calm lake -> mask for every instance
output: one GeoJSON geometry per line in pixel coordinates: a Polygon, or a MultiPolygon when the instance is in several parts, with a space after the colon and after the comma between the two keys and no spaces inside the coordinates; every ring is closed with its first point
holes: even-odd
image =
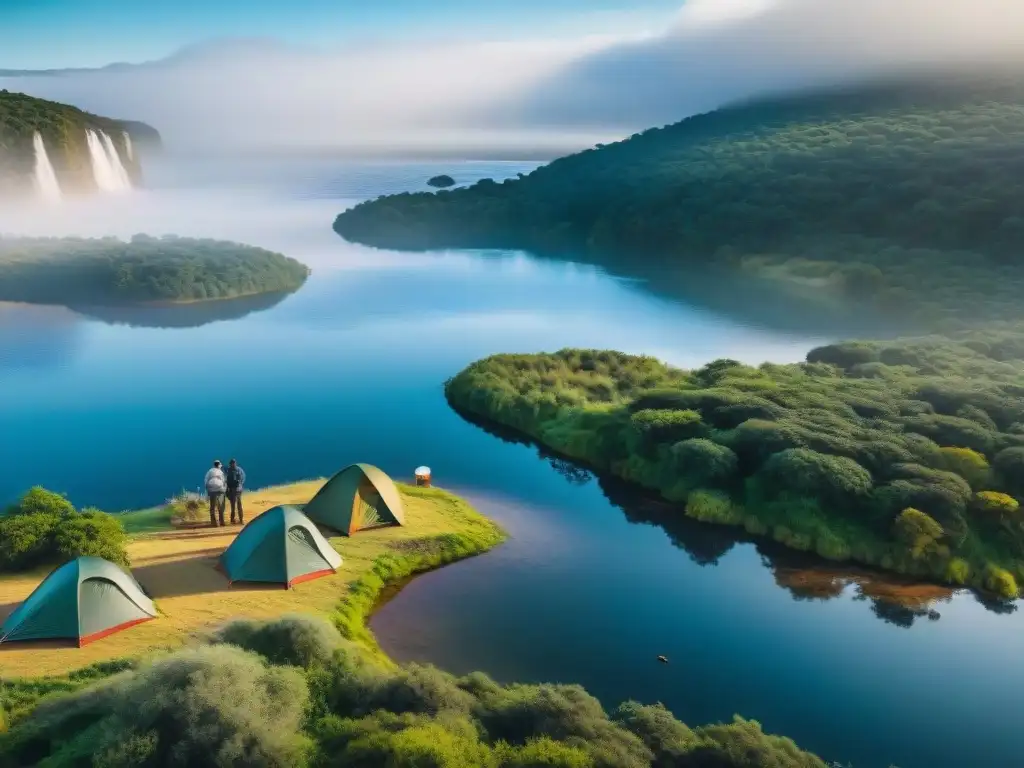
{"type": "Polygon", "coordinates": [[[0,503],[36,484],[66,492],[77,505],[117,510],[154,505],[182,488],[196,488],[212,458],[238,457],[254,487],[328,474],[351,462],[368,461],[405,480],[420,463],[432,466],[436,484],[463,493],[511,532],[511,541],[491,553],[414,579],[377,613],[372,624],[384,648],[398,660],[431,662],[458,674],[480,668],[500,680],[579,682],[611,707],[626,698],[663,702],[691,725],[744,715],[826,757],[863,768],[1007,767],[1024,763],[1024,736],[1015,717],[1024,701],[1023,619],[987,610],[969,595],[948,596],[940,590],[901,590],[910,607],[887,601],[888,586],[848,580],[680,519],[678,513],[596,480],[462,419],[443,400],[442,382],[474,359],[496,352],[555,350],[567,346],[610,348],[650,354],[689,368],[722,356],[750,362],[795,360],[840,332],[821,318],[776,318],[777,306],[755,322],[745,302],[733,312],[692,297],[685,300],[581,266],[533,259],[520,254],[394,254],[345,244],[330,231],[334,214],[356,201],[392,191],[423,188],[428,176],[447,171],[461,182],[485,176],[499,179],[533,167],[530,163],[387,163],[355,165],[323,158],[178,163],[169,158],[149,169],[150,189],[124,197],[68,203],[58,210],[0,212],[0,232],[126,236],[138,232],[224,237],[283,251],[314,268],[309,282],[294,295],[170,310],[118,311],[0,305],[0,503]]]}

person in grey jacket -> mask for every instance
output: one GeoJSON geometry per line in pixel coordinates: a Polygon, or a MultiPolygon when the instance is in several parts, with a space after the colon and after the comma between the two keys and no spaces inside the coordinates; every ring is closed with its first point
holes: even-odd
{"type": "Polygon", "coordinates": [[[205,482],[205,487],[209,500],[209,506],[211,522],[211,526],[216,527],[218,523],[218,516],[221,527],[225,525],[224,516],[225,506],[226,478],[220,460],[215,460],[211,469],[206,473],[205,482]]]}

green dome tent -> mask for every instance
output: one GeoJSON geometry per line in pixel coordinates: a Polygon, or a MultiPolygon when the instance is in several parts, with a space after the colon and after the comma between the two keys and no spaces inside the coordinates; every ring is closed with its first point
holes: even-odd
{"type": "Polygon", "coordinates": [[[55,569],[8,618],[0,629],[0,643],[33,640],[66,639],[77,640],[79,647],[157,616],[156,608],[133,577],[109,561],[96,557],[80,557],[55,569]]]}
{"type": "Polygon", "coordinates": [[[318,523],[349,536],[360,530],[384,526],[404,525],[404,513],[401,498],[398,490],[388,475],[374,466],[360,463],[348,466],[330,479],[303,509],[308,517],[318,523]]]}
{"type": "Polygon", "coordinates": [[[324,538],[310,519],[296,508],[278,505],[250,521],[220,557],[219,565],[231,581],[282,583],[287,587],[333,573],[341,564],[342,558],[324,538]]]}

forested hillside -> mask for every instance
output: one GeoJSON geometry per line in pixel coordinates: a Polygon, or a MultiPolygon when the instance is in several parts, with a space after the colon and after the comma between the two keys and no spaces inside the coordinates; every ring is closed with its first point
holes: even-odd
{"type": "Polygon", "coordinates": [[[159,238],[138,234],[127,242],[114,238],[93,239],[77,238],[0,238],[0,301],[53,304],[73,306],[110,305],[163,301],[196,301],[294,290],[303,284],[309,272],[306,266],[283,255],[260,248],[224,241],[167,236],[159,238]]]}
{"type": "Polygon", "coordinates": [[[336,218],[335,231],[353,241],[392,249],[511,248],[601,264],[619,272],[639,275],[712,266],[744,271],[792,288],[831,294],[948,328],[1021,313],[1024,267],[1024,86],[1015,78],[993,76],[909,82],[769,100],[730,107],[554,161],[528,175],[498,184],[486,178],[469,188],[389,196],[359,205],[336,218]]]}

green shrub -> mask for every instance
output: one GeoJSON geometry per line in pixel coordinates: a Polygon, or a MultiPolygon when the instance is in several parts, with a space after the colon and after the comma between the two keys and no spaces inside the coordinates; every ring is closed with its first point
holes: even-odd
{"type": "Polygon", "coordinates": [[[45,489],[40,486],[35,486],[26,491],[20,500],[7,509],[7,514],[14,515],[45,515],[59,518],[75,513],[75,508],[65,496],[45,489]]]}
{"type": "Polygon", "coordinates": [[[706,430],[699,413],[689,410],[665,410],[645,409],[633,413],[630,420],[631,425],[637,434],[641,448],[648,451],[660,444],[669,444],[704,434],[706,430]]]}
{"type": "Polygon", "coordinates": [[[1018,597],[1018,587],[1014,576],[1008,571],[997,566],[990,564],[986,569],[984,580],[984,585],[986,589],[1006,599],[1014,599],[1018,597]]]}
{"type": "Polygon", "coordinates": [[[770,498],[785,494],[821,499],[823,503],[846,509],[868,497],[872,489],[873,482],[870,473],[850,458],[822,454],[807,448],[793,448],[772,455],[758,474],[759,479],[770,498]]]}
{"type": "Polygon", "coordinates": [[[829,345],[813,349],[808,353],[806,358],[809,363],[825,363],[844,369],[867,363],[879,361],[879,353],[876,347],[872,344],[860,342],[844,342],[844,343],[829,345]]]}
{"type": "Polygon", "coordinates": [[[102,558],[126,567],[130,564],[126,549],[128,538],[120,520],[99,510],[87,509],[80,513],[70,515],[61,521],[54,534],[54,547],[62,560],[71,560],[81,556],[93,556],[102,558]]]}
{"type": "Polygon", "coordinates": [[[965,479],[973,489],[983,488],[988,484],[991,478],[991,471],[987,460],[983,454],[968,448],[944,447],[940,449],[945,468],[965,479]]]}
{"type": "Polygon", "coordinates": [[[82,556],[98,556],[124,566],[130,564],[126,550],[127,537],[120,520],[94,509],[88,509],[78,512],[64,496],[34,486],[0,518],[0,571],[16,572],[67,561],[82,556]]]}
{"type": "Polygon", "coordinates": [[[935,551],[936,542],[943,536],[943,528],[933,519],[921,511],[911,508],[907,508],[901,512],[894,522],[894,534],[900,541],[904,543],[914,558],[920,558],[935,551]]]}
{"type": "Polygon", "coordinates": [[[971,572],[970,566],[963,558],[952,558],[947,565],[945,573],[945,580],[951,583],[961,585],[967,585],[971,572]]]}
{"type": "Polygon", "coordinates": [[[757,721],[747,720],[737,716],[732,723],[706,726],[694,730],[698,740],[697,745],[687,753],[683,765],[702,766],[720,766],[724,768],[764,768],[768,766],[775,768],[826,768],[825,764],[818,758],[799,749],[791,739],[765,734],[757,721]]]}
{"type": "Polygon", "coordinates": [[[1018,511],[1020,504],[1016,499],[1004,493],[993,491],[983,491],[976,494],[974,507],[985,515],[995,518],[1008,518],[1018,511]]]}
{"type": "Polygon", "coordinates": [[[25,514],[0,518],[0,570],[15,572],[34,568],[44,563],[55,554],[54,534],[58,523],[56,518],[42,514],[25,514]]]}
{"type": "Polygon", "coordinates": [[[208,637],[208,642],[229,644],[258,654],[274,664],[292,665],[304,668],[308,668],[315,664],[326,664],[345,641],[337,630],[330,622],[318,617],[301,615],[285,615],[279,618],[263,621],[251,619],[236,619],[210,633],[208,637]]]}
{"type": "Polygon", "coordinates": [[[683,481],[689,488],[708,487],[721,487],[728,486],[735,476],[737,471],[738,461],[735,453],[728,447],[703,438],[696,438],[678,442],[671,447],[673,468],[682,477],[683,481]]]}
{"type": "Polygon", "coordinates": [[[340,752],[331,755],[328,765],[350,768],[379,768],[384,765],[390,768],[489,768],[495,765],[490,749],[481,743],[470,726],[455,730],[450,722],[411,721],[403,723],[403,727],[395,727],[395,721],[369,718],[363,721],[365,732],[350,740],[340,752]]]}
{"type": "Polygon", "coordinates": [[[629,701],[620,705],[613,715],[615,721],[641,739],[654,755],[653,767],[658,768],[675,766],[697,741],[692,730],[678,720],[661,704],[646,706],[634,701],[629,701]]]}
{"type": "Polygon", "coordinates": [[[590,768],[595,765],[593,759],[583,748],[570,746],[547,737],[540,737],[520,746],[514,746],[502,742],[495,746],[494,754],[498,768],[590,768]]]}
{"type": "Polygon", "coordinates": [[[16,765],[35,765],[46,756],[52,765],[91,766],[96,755],[100,764],[123,765],[130,756],[132,765],[214,768],[254,766],[289,768],[303,764],[310,743],[301,733],[302,715],[307,699],[306,685],[298,671],[282,667],[268,667],[258,656],[229,646],[212,646],[180,651],[76,693],[43,702],[15,727],[6,739],[0,756],[16,765]]]}
{"type": "Polygon", "coordinates": [[[651,753],[639,738],[615,725],[608,717],[598,701],[578,685],[515,685],[505,688],[483,689],[476,714],[491,740],[523,745],[534,739],[546,736],[584,750],[593,757],[596,768],[640,768],[650,765],[651,753]]]}
{"type": "Polygon", "coordinates": [[[728,496],[716,491],[698,489],[689,494],[686,506],[686,512],[687,516],[703,522],[721,524],[735,524],[741,520],[741,515],[734,507],[728,496]]]}
{"type": "Polygon", "coordinates": [[[1024,496],[1024,447],[1010,447],[997,454],[994,460],[994,467],[999,476],[1004,487],[1016,496],[1024,496]]]}

